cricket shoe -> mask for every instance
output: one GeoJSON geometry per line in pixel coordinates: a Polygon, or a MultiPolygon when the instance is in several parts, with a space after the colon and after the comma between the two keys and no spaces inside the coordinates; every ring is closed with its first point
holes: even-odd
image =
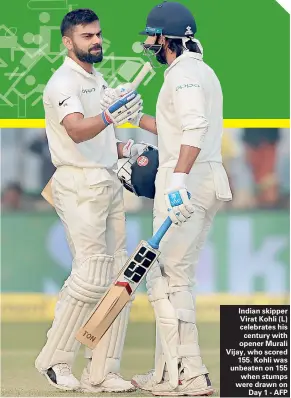
{"type": "Polygon", "coordinates": [[[119,374],[111,373],[108,374],[103,382],[97,385],[92,385],[89,380],[89,373],[86,366],[82,374],[81,381],[81,391],[84,392],[100,393],[107,392],[129,392],[137,390],[131,383],[131,382],[123,379],[119,374]]]}
{"type": "Polygon", "coordinates": [[[51,385],[57,388],[62,390],[69,391],[79,390],[80,384],[80,383],[75,377],[72,373],[71,367],[67,364],[63,363],[62,364],[58,364],[53,366],[47,370],[44,374],[51,385]]]}
{"type": "Polygon", "coordinates": [[[180,380],[178,386],[174,390],[168,382],[160,383],[154,386],[152,390],[152,394],[156,396],[209,396],[213,394],[214,390],[212,387],[208,374],[204,374],[188,380],[180,380]]]}
{"type": "Polygon", "coordinates": [[[153,387],[157,384],[155,378],[155,374],[154,370],[150,370],[150,371],[144,374],[142,374],[134,375],[131,380],[131,382],[136,388],[147,391],[152,391],[153,387]]]}

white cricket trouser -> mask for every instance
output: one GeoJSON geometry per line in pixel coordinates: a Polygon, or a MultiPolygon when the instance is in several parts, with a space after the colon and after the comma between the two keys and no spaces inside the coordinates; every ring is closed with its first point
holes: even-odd
{"type": "MultiPolygon", "coordinates": [[[[157,341],[155,366],[156,370],[156,378],[159,383],[165,370],[168,371],[171,384],[174,389],[178,382],[179,375],[183,370],[185,378],[191,378],[208,372],[201,360],[195,316],[195,301],[193,291],[193,287],[195,283],[195,270],[201,250],[211,226],[214,217],[221,205],[221,201],[230,200],[231,196],[227,175],[222,165],[218,163],[196,163],[193,167],[187,181],[187,187],[191,195],[191,201],[195,209],[192,217],[180,226],[172,225],[160,244],[160,251],[159,264],[150,271],[147,278],[147,285],[149,297],[154,309],[157,323],[157,341]]],[[[170,183],[173,172],[173,168],[162,168],[158,170],[156,181],[156,193],[154,203],[154,216],[153,227],[155,233],[167,216],[167,209],[164,194],[170,183]]]]}
{"type": "MultiPolygon", "coordinates": [[[[36,361],[36,367],[42,372],[57,363],[67,363],[71,366],[79,346],[74,337],[78,329],[86,320],[116,275],[127,259],[126,249],[125,220],[122,186],[115,173],[104,169],[84,169],[67,166],[57,168],[52,181],[52,191],[55,208],[64,226],[69,246],[73,256],[72,271],[61,290],[56,308],[54,322],[48,333],[48,340],[36,361]],[[71,330],[65,330],[66,325],[61,324],[64,316],[71,317],[71,330]],[[62,330],[62,344],[58,344],[58,330],[62,330]],[[72,315],[68,314],[69,304],[72,309],[72,315]],[[78,312],[79,307],[83,309],[78,312]]],[[[129,311],[126,307],[121,316],[117,318],[114,324],[105,335],[95,349],[96,355],[89,350],[86,351],[86,357],[100,359],[96,371],[96,363],[94,369],[95,374],[91,381],[97,384],[103,381],[107,373],[119,371],[121,354],[123,346],[129,311]]]]}

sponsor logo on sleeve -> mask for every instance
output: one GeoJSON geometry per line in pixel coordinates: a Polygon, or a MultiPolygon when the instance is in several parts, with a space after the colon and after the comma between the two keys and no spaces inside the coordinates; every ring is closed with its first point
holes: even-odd
{"type": "Polygon", "coordinates": [[[192,83],[190,83],[186,84],[179,85],[176,87],[176,91],[182,90],[183,89],[187,89],[197,87],[197,88],[201,86],[200,85],[195,83],[196,84],[192,83]]]}

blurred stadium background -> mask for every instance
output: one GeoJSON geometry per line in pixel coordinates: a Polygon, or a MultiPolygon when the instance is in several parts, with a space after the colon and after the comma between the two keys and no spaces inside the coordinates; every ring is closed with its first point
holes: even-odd
{"type": "MultiPolygon", "coordinates": [[[[289,230],[290,176],[290,137],[288,129],[225,129],[223,143],[223,158],[231,183],[234,199],[225,205],[217,216],[198,266],[196,287],[197,301],[197,318],[203,355],[212,375],[215,387],[219,390],[219,304],[288,304],[290,285],[289,270],[290,234],[289,230]]],[[[44,129],[1,129],[1,203],[2,327],[2,394],[7,397],[22,394],[29,396],[52,396],[54,392],[33,368],[35,357],[45,338],[45,333],[52,319],[56,296],[70,270],[71,258],[66,242],[63,229],[53,208],[41,198],[40,192],[55,170],[51,163],[44,129]]],[[[147,371],[153,365],[154,329],[153,314],[146,298],[144,284],[140,289],[132,311],[123,363],[123,373],[128,377],[138,372],[147,371]]],[[[141,239],[150,237],[152,229],[152,201],[136,197],[124,190],[127,219],[127,246],[130,254],[141,239]]],[[[139,129],[119,129],[119,138],[125,140],[129,138],[156,144],[156,137],[139,129]]],[[[81,370],[82,358],[77,363],[77,373],[81,370]]]]}

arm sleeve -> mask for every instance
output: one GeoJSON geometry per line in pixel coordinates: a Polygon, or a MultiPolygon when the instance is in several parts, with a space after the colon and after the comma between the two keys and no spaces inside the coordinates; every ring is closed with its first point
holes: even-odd
{"type": "Polygon", "coordinates": [[[206,115],[206,104],[204,91],[199,80],[189,76],[187,74],[183,75],[181,69],[173,77],[172,75],[171,84],[174,107],[178,122],[183,133],[181,145],[187,145],[199,148],[202,148],[204,139],[208,129],[208,121],[206,115]]]}
{"type": "Polygon", "coordinates": [[[115,135],[116,144],[123,142],[123,141],[118,138],[118,133],[119,135],[118,128],[115,126],[113,126],[115,135]]]}
{"type": "Polygon", "coordinates": [[[84,110],[80,99],[80,95],[77,88],[75,87],[74,82],[62,81],[59,85],[55,84],[50,88],[49,96],[50,104],[54,109],[57,115],[60,124],[66,116],[73,113],[80,113],[84,115],[84,110]]]}

